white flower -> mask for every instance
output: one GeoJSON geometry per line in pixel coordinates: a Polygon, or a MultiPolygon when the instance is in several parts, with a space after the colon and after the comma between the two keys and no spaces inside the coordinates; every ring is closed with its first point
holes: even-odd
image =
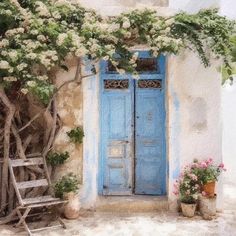
{"type": "Polygon", "coordinates": [[[39,35],[38,34],[37,39],[42,42],[46,42],[46,37],[43,35],[39,35]]]}
{"type": "Polygon", "coordinates": [[[122,25],[124,26],[122,27],[126,29],[129,28],[131,26],[130,22],[127,18],[126,22],[125,20],[122,25]]]}
{"type": "Polygon", "coordinates": [[[17,59],[17,55],[18,55],[16,50],[12,50],[14,51],[10,51],[8,54],[10,58],[14,61],[17,59]]]}
{"type": "Polygon", "coordinates": [[[21,91],[23,94],[27,94],[28,93],[28,89],[26,88],[22,88],[21,91]]]}
{"type": "Polygon", "coordinates": [[[75,51],[75,56],[80,57],[81,56],[85,56],[88,52],[88,51],[85,47],[81,47],[75,51]]]}
{"type": "Polygon", "coordinates": [[[6,15],[10,16],[12,13],[10,10],[5,10],[6,15]]]}
{"type": "Polygon", "coordinates": [[[175,19],[173,18],[171,18],[165,21],[166,25],[168,25],[168,26],[173,24],[175,21],[175,19]]]}
{"type": "Polygon", "coordinates": [[[36,1],[35,4],[37,6],[36,8],[36,12],[38,12],[39,16],[43,16],[48,17],[50,16],[50,14],[48,10],[46,5],[44,3],[40,1],[36,1]]]}
{"type": "Polygon", "coordinates": [[[38,78],[37,76],[38,80],[44,81],[48,79],[48,76],[46,75],[42,75],[44,76],[38,76],[38,78]]]}
{"type": "Polygon", "coordinates": [[[9,45],[9,41],[6,39],[2,39],[0,42],[0,48],[1,48],[5,47],[9,45]]]}
{"type": "Polygon", "coordinates": [[[9,77],[4,77],[3,80],[5,81],[12,82],[17,81],[17,78],[12,76],[7,76],[9,77]]]}
{"type": "Polygon", "coordinates": [[[13,73],[13,71],[14,71],[12,67],[9,67],[8,71],[9,73],[13,73]]]}
{"type": "Polygon", "coordinates": [[[18,71],[21,71],[28,66],[27,65],[26,63],[22,63],[17,66],[18,71]]]}
{"type": "Polygon", "coordinates": [[[52,14],[52,16],[56,19],[60,19],[61,17],[60,13],[58,11],[54,11],[52,14]]]}
{"type": "Polygon", "coordinates": [[[68,36],[66,33],[62,33],[58,35],[57,42],[56,42],[58,46],[61,46],[64,42],[64,41],[68,36]]]}
{"type": "Polygon", "coordinates": [[[68,7],[72,10],[75,10],[76,9],[75,6],[72,5],[70,1],[66,0],[57,0],[54,4],[57,6],[62,6],[66,5],[68,7]]]}
{"type": "Polygon", "coordinates": [[[6,61],[2,60],[1,62],[0,60],[0,69],[6,69],[10,68],[9,63],[6,61]]]}
{"type": "Polygon", "coordinates": [[[31,30],[31,34],[33,35],[37,35],[39,33],[38,30],[31,30]]]}
{"type": "Polygon", "coordinates": [[[108,32],[114,32],[120,29],[120,24],[118,24],[112,23],[108,28],[108,32]]]}
{"type": "Polygon", "coordinates": [[[34,81],[28,81],[27,84],[29,87],[34,87],[38,84],[34,81]]]}
{"type": "Polygon", "coordinates": [[[37,54],[35,53],[30,53],[25,56],[29,59],[30,59],[34,60],[37,56],[37,54]]]}

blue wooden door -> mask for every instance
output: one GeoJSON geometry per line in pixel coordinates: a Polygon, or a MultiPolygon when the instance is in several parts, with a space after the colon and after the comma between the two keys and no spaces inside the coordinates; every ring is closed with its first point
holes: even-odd
{"type": "MultiPolygon", "coordinates": [[[[156,62],[156,71],[141,74],[139,79],[136,83],[135,90],[135,194],[165,195],[166,189],[166,169],[165,146],[165,68],[165,59],[162,55],[156,62]]],[[[140,53],[141,58],[149,57],[148,53],[140,53]]]]}
{"type": "Polygon", "coordinates": [[[133,184],[132,186],[133,160],[133,94],[133,83],[130,77],[126,76],[121,76],[115,73],[107,73],[107,67],[106,62],[103,62],[102,67],[102,81],[101,85],[102,97],[102,102],[101,106],[102,110],[101,128],[102,150],[102,166],[101,170],[102,174],[101,179],[101,192],[105,195],[127,195],[132,194],[133,184]]]}
{"type": "Polygon", "coordinates": [[[157,59],[150,57],[149,53],[145,52],[139,53],[141,67],[144,66],[144,71],[140,71],[140,78],[137,80],[132,79],[130,75],[120,75],[108,70],[107,62],[102,62],[101,103],[101,147],[100,192],[105,195],[120,195],[139,194],[162,195],[166,194],[166,169],[165,146],[165,58],[162,56],[157,59]]]}

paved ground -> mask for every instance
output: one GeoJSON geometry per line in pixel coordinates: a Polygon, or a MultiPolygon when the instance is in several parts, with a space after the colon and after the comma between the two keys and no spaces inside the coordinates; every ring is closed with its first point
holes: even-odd
{"type": "MultiPolygon", "coordinates": [[[[152,213],[148,214],[128,214],[130,215],[118,214],[114,215],[106,213],[87,214],[75,221],[66,221],[68,228],[65,230],[61,229],[50,231],[44,231],[34,235],[43,236],[45,235],[50,236],[236,236],[236,186],[227,181],[224,186],[225,198],[224,197],[225,204],[225,209],[223,213],[218,213],[218,217],[211,221],[205,221],[199,215],[191,219],[185,218],[178,214],[168,213],[160,213],[156,214],[152,213]]],[[[22,230],[12,228],[11,226],[0,226],[0,236],[17,235],[26,235],[22,230]]]]}

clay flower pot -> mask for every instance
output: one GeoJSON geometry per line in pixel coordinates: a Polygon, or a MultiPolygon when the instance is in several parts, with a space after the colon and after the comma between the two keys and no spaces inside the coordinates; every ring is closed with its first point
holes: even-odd
{"type": "Polygon", "coordinates": [[[183,215],[183,216],[188,217],[193,217],[195,213],[197,203],[196,205],[196,203],[190,204],[181,202],[181,207],[183,215]]]}
{"type": "Polygon", "coordinates": [[[64,216],[68,219],[77,219],[79,215],[80,205],[80,203],[79,198],[77,194],[73,192],[68,192],[70,193],[64,193],[63,198],[69,202],[66,205],[65,203],[64,212],[64,216]]]}
{"type": "Polygon", "coordinates": [[[207,183],[203,185],[203,191],[205,192],[206,196],[210,197],[214,197],[215,195],[215,181],[214,181],[207,183]]]}

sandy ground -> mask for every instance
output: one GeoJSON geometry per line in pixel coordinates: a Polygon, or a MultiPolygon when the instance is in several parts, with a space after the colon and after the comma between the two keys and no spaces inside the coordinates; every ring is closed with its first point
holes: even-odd
{"type": "MultiPolygon", "coordinates": [[[[99,213],[87,213],[85,214],[77,220],[73,221],[66,221],[67,226],[66,230],[60,228],[58,229],[42,231],[34,235],[41,236],[100,236],[191,236],[236,236],[236,185],[226,180],[229,178],[225,178],[224,191],[225,196],[224,199],[225,206],[223,212],[217,214],[217,218],[210,221],[203,220],[199,215],[191,219],[186,218],[176,213],[165,213],[131,214],[127,215],[123,214],[99,213]]],[[[22,229],[16,229],[10,226],[0,226],[0,236],[17,235],[26,235],[22,229]]]]}

